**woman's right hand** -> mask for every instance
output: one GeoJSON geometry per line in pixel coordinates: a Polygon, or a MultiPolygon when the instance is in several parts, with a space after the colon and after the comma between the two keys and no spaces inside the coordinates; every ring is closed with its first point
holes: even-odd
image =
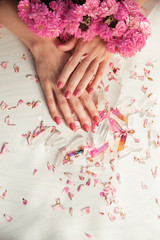
{"type": "Polygon", "coordinates": [[[88,111],[90,117],[97,125],[99,121],[98,112],[96,107],[87,91],[84,91],[80,98],[74,96],[69,100],[66,99],[63,91],[57,88],[57,80],[64,66],[70,57],[72,55],[68,52],[65,52],[58,49],[59,39],[41,39],[35,44],[33,48],[30,49],[33,55],[35,62],[37,73],[39,77],[41,85],[43,89],[51,116],[58,125],[60,122],[60,111],[62,112],[65,122],[69,126],[71,130],[76,131],[76,124],[70,109],[69,105],[70,103],[80,122],[81,126],[84,130],[88,132],[90,125],[90,120],[87,113],[85,109],[88,111]]]}

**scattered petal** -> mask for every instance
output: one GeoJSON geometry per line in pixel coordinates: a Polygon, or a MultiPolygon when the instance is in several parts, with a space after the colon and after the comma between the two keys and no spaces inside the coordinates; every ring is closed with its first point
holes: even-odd
{"type": "Polygon", "coordinates": [[[0,109],[5,110],[8,106],[8,104],[3,101],[2,101],[0,105],[0,109]]]}
{"type": "Polygon", "coordinates": [[[26,205],[28,204],[28,201],[26,199],[22,198],[23,204],[26,205]]]}
{"type": "Polygon", "coordinates": [[[24,60],[26,60],[26,55],[27,54],[23,53],[22,58],[24,60]]]}
{"type": "Polygon", "coordinates": [[[9,151],[7,147],[7,144],[9,143],[5,142],[2,146],[2,148],[1,146],[0,156],[6,153],[6,152],[10,152],[9,151]]]}
{"type": "Polygon", "coordinates": [[[13,66],[15,72],[18,73],[19,71],[19,65],[18,67],[15,63],[13,66]]]}
{"type": "Polygon", "coordinates": [[[62,192],[69,193],[70,192],[70,188],[69,187],[65,187],[62,192]]]}
{"type": "Polygon", "coordinates": [[[90,239],[92,239],[92,236],[90,234],[86,233],[84,234],[90,239]]]}
{"type": "Polygon", "coordinates": [[[148,188],[148,186],[141,181],[141,183],[142,189],[143,189],[147,190],[148,188]]]}
{"type": "Polygon", "coordinates": [[[73,215],[73,208],[71,208],[73,207],[69,208],[69,212],[72,217],[73,215]]]}
{"type": "Polygon", "coordinates": [[[86,207],[82,209],[81,210],[81,211],[86,213],[89,214],[91,210],[90,207],[86,207]]]}
{"type": "Polygon", "coordinates": [[[38,170],[36,169],[33,171],[33,175],[35,175],[38,170]]]}
{"type": "Polygon", "coordinates": [[[10,222],[14,219],[12,217],[6,214],[3,214],[3,215],[5,218],[7,222],[10,222]]]}
{"type": "Polygon", "coordinates": [[[8,62],[6,61],[2,62],[0,63],[2,64],[0,64],[3,69],[6,69],[8,65],[8,62]]]}
{"type": "Polygon", "coordinates": [[[109,212],[108,211],[108,216],[111,222],[115,221],[116,217],[109,212]]]}
{"type": "Polygon", "coordinates": [[[71,192],[68,192],[68,195],[71,201],[74,197],[74,193],[73,195],[71,192]]]}

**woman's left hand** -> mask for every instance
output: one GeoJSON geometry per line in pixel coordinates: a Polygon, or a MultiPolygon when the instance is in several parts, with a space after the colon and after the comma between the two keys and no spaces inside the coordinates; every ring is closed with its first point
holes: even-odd
{"type": "Polygon", "coordinates": [[[58,83],[57,84],[58,88],[63,88],[65,85],[65,96],[68,100],[73,94],[78,97],[79,97],[87,87],[88,94],[93,94],[102,79],[106,69],[106,67],[112,55],[106,50],[105,43],[100,37],[96,36],[91,42],[86,42],[82,39],[77,40],[76,38],[72,38],[72,39],[63,44],[58,44],[58,48],[63,51],[70,51],[74,49],[72,55],[65,65],[58,79],[58,83]]]}

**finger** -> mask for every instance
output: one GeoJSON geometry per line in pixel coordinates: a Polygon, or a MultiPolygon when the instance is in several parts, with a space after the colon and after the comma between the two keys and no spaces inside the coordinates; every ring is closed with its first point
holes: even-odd
{"type": "Polygon", "coordinates": [[[88,132],[90,127],[89,120],[87,114],[82,105],[81,101],[76,97],[72,96],[71,100],[70,98],[70,103],[71,103],[78,118],[84,131],[88,132]]]}
{"type": "Polygon", "coordinates": [[[58,104],[59,107],[64,117],[66,123],[70,128],[71,130],[76,131],[76,127],[74,119],[72,115],[71,110],[68,103],[61,90],[56,89],[55,92],[58,104]]]}
{"type": "Polygon", "coordinates": [[[76,88],[75,92],[74,90],[74,95],[77,97],[79,97],[83,92],[86,88],[88,84],[89,84],[95,74],[96,73],[99,66],[99,62],[95,60],[93,60],[86,71],[85,72],[85,73],[80,82],[76,88]]]}
{"type": "Polygon", "coordinates": [[[78,41],[78,39],[74,38],[71,39],[64,43],[60,43],[58,44],[58,48],[63,51],[70,51],[74,48],[75,48],[76,45],[78,41]]]}
{"type": "Polygon", "coordinates": [[[99,64],[99,68],[98,69],[95,77],[92,83],[89,87],[87,91],[88,91],[89,94],[93,94],[96,89],[101,81],[104,75],[108,62],[109,61],[104,61],[99,64]]]}
{"type": "Polygon", "coordinates": [[[99,117],[98,111],[91,97],[88,93],[87,91],[84,91],[82,95],[80,96],[80,100],[81,100],[83,104],[86,108],[89,114],[91,119],[97,124],[95,125],[98,125],[100,120],[99,117]]]}
{"type": "MultiPolygon", "coordinates": [[[[68,61],[65,65],[58,79],[57,87],[60,89],[63,88],[70,76],[75,69],[79,63],[81,59],[81,56],[84,55],[80,52],[75,51],[68,61]]],[[[69,92],[68,95],[71,95],[69,92]]]]}
{"type": "MultiPolygon", "coordinates": [[[[76,69],[72,75],[69,81],[65,91],[65,96],[66,98],[70,98],[72,95],[72,94],[79,83],[85,74],[85,71],[86,73],[88,67],[92,61],[92,59],[91,58],[87,58],[83,60],[76,69]],[[70,95],[68,97],[68,93],[69,91],[70,95]]],[[[75,94],[75,96],[80,96],[81,94],[80,90],[78,88],[75,94]]]]}
{"type": "Polygon", "coordinates": [[[46,81],[43,86],[43,88],[47,102],[47,103],[51,116],[57,124],[58,126],[60,123],[60,116],[57,108],[56,105],[53,92],[52,86],[46,81]]]}

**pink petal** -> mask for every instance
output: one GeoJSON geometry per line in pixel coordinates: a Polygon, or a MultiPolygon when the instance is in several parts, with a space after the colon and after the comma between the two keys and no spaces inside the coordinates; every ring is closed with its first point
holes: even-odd
{"type": "Polygon", "coordinates": [[[115,207],[114,209],[114,213],[119,214],[121,210],[119,207],[115,207]]]}
{"type": "Polygon", "coordinates": [[[73,208],[71,208],[73,207],[69,208],[69,212],[72,217],[73,215],[73,208]]]}
{"type": "Polygon", "coordinates": [[[115,221],[116,217],[110,213],[108,211],[108,216],[111,222],[112,220],[112,222],[115,221]]]}
{"type": "Polygon", "coordinates": [[[69,180],[67,180],[67,184],[69,185],[73,185],[73,182],[69,180]]]}
{"type": "Polygon", "coordinates": [[[32,108],[34,108],[38,107],[41,103],[41,101],[37,100],[39,101],[37,101],[33,103],[32,104],[32,108]]]}
{"type": "Polygon", "coordinates": [[[49,171],[52,171],[52,166],[48,161],[47,163],[47,167],[49,171]]]}
{"type": "Polygon", "coordinates": [[[15,63],[13,66],[15,72],[18,73],[19,72],[19,68],[15,63]]]}
{"type": "Polygon", "coordinates": [[[84,234],[90,239],[92,239],[92,236],[90,234],[86,233],[84,234]]]}
{"type": "Polygon", "coordinates": [[[74,193],[73,195],[71,192],[68,192],[68,195],[71,201],[74,197],[74,193]]]}
{"type": "Polygon", "coordinates": [[[153,178],[157,177],[158,170],[157,172],[158,168],[158,166],[156,166],[154,172],[151,168],[151,171],[153,178]]]}
{"type": "Polygon", "coordinates": [[[141,183],[142,189],[146,189],[147,191],[148,187],[148,186],[141,181],[141,183]]]}
{"type": "Polygon", "coordinates": [[[27,54],[23,53],[22,58],[24,60],[26,60],[26,55],[27,54]]]}
{"type": "Polygon", "coordinates": [[[80,192],[82,188],[84,185],[85,184],[82,184],[78,186],[77,191],[80,192]]]}
{"type": "Polygon", "coordinates": [[[8,65],[8,62],[6,61],[2,62],[0,63],[2,64],[0,64],[3,69],[6,69],[8,65]]]}
{"type": "Polygon", "coordinates": [[[2,146],[0,153],[0,156],[7,152],[9,152],[8,148],[7,150],[7,144],[9,143],[5,142],[2,146]]]}
{"type": "Polygon", "coordinates": [[[1,195],[4,197],[6,197],[7,190],[5,190],[5,192],[1,195]]]}
{"type": "Polygon", "coordinates": [[[17,106],[21,105],[23,102],[24,101],[20,99],[17,104],[17,106]]]}
{"type": "Polygon", "coordinates": [[[67,177],[72,178],[72,173],[68,172],[64,172],[64,173],[67,177]]]}
{"type": "Polygon", "coordinates": [[[118,181],[119,183],[120,181],[120,173],[116,173],[116,177],[118,181]]]}
{"type": "Polygon", "coordinates": [[[8,214],[3,214],[4,218],[5,216],[6,221],[10,222],[14,219],[12,217],[7,215],[8,214]]]}
{"type": "Polygon", "coordinates": [[[3,101],[2,101],[0,105],[0,109],[5,110],[8,106],[8,104],[3,101]]]}
{"type": "Polygon", "coordinates": [[[35,175],[38,170],[36,169],[33,171],[33,175],[35,175]]]}
{"type": "Polygon", "coordinates": [[[22,198],[23,204],[26,205],[28,204],[28,201],[26,199],[22,198]]]}
{"type": "Polygon", "coordinates": [[[86,183],[87,186],[90,186],[91,182],[91,179],[89,179],[86,183]]]}
{"type": "Polygon", "coordinates": [[[120,215],[122,219],[125,219],[126,217],[126,213],[120,212],[120,215]]]}
{"type": "Polygon", "coordinates": [[[100,192],[100,197],[105,197],[105,193],[104,192],[100,192]]]}
{"type": "Polygon", "coordinates": [[[81,210],[81,211],[86,213],[89,214],[91,209],[89,208],[91,207],[86,207],[82,209],[81,210]]]}
{"type": "Polygon", "coordinates": [[[108,92],[109,90],[109,86],[108,84],[105,88],[105,92],[108,92]]]}
{"type": "Polygon", "coordinates": [[[99,179],[94,179],[94,188],[97,184],[101,184],[102,183],[101,179],[97,178],[99,179]]]}
{"type": "Polygon", "coordinates": [[[70,192],[70,188],[69,187],[65,187],[62,192],[69,193],[70,192]]]}
{"type": "Polygon", "coordinates": [[[106,215],[102,212],[99,212],[99,214],[104,215],[106,215]]]}
{"type": "Polygon", "coordinates": [[[85,177],[81,176],[79,176],[79,179],[82,181],[86,180],[85,179],[85,177]]]}

